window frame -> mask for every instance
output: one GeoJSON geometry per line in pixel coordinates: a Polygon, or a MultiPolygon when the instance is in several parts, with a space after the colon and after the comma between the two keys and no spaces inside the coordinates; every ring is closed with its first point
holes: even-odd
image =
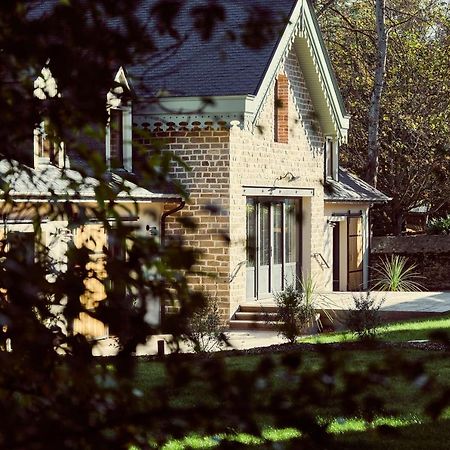
{"type": "Polygon", "coordinates": [[[108,107],[108,122],[106,128],[106,135],[105,150],[108,169],[124,169],[132,173],[132,107],[130,101],[127,105],[121,104],[117,106],[112,106],[108,107]],[[111,126],[111,111],[121,111],[122,115],[122,128],[121,133],[122,141],[121,145],[122,153],[120,160],[121,166],[116,166],[111,154],[111,141],[112,137],[111,126]]]}

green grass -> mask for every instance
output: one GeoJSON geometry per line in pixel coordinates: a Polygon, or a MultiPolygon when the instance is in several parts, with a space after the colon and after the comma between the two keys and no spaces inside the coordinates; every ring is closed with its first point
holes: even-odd
{"type": "MultiPolygon", "coordinates": [[[[379,328],[378,337],[381,341],[392,342],[405,342],[413,340],[426,340],[430,339],[430,335],[435,332],[450,332],[450,317],[446,315],[428,319],[420,319],[412,321],[407,321],[389,324],[379,328]]],[[[314,336],[310,336],[300,339],[300,342],[319,344],[349,342],[357,340],[356,336],[352,332],[346,331],[341,332],[325,333],[314,336]]]]}
{"type": "MultiPolygon", "coordinates": [[[[314,414],[322,420],[330,434],[331,443],[318,444],[301,437],[299,430],[292,428],[276,428],[262,419],[262,438],[242,433],[225,433],[226,427],[224,423],[224,433],[212,436],[202,436],[194,431],[182,440],[170,440],[162,449],[168,450],[220,448],[226,441],[230,447],[241,446],[250,449],[274,448],[275,442],[286,442],[289,448],[335,448],[375,450],[407,449],[417,450],[425,448],[438,449],[447,447],[450,440],[450,409],[445,410],[438,421],[432,422],[425,412],[427,404],[439,395],[442,387],[450,389],[450,353],[409,349],[387,351],[374,349],[332,350],[332,361],[342,367],[344,373],[371,373],[374,367],[385,361],[385,367],[394,366],[399,359],[418,366],[423,364],[432,382],[431,387],[425,392],[420,389],[423,380],[412,377],[408,379],[397,375],[391,376],[388,381],[367,388],[367,395],[383,396],[386,404],[371,423],[360,417],[348,417],[342,414],[340,405],[331,403],[314,408],[314,414]]],[[[438,331],[443,332],[450,330],[450,316],[440,317],[390,324],[381,329],[379,336],[381,340],[395,342],[428,339],[431,333],[438,331]]],[[[177,407],[195,407],[203,401],[216,405],[216,400],[201,379],[201,366],[194,359],[182,363],[194,367],[194,378],[182,388],[173,387],[173,397],[170,403],[177,407]]],[[[139,389],[146,393],[167,385],[168,374],[165,364],[155,361],[140,361],[137,367],[136,382],[139,389]]],[[[225,361],[228,370],[245,375],[255,372],[262,359],[261,355],[226,356],[225,361]]],[[[297,373],[302,377],[320,372],[325,362],[320,353],[312,351],[301,351],[302,364],[297,373]]],[[[354,334],[347,332],[336,332],[302,339],[302,342],[317,343],[345,342],[355,340],[354,334]]],[[[284,368],[280,366],[273,372],[271,382],[274,390],[285,384],[284,368]]],[[[343,375],[336,380],[338,388],[345,387],[343,375]]],[[[273,358],[279,362],[284,355],[278,355],[273,358]]]]}
{"type": "MultiPolygon", "coordinates": [[[[392,376],[388,382],[367,389],[367,395],[380,394],[386,399],[385,409],[370,424],[359,417],[347,417],[342,414],[339,405],[330,403],[317,408],[317,417],[326,422],[333,441],[331,448],[403,449],[444,448],[443,444],[450,439],[450,419],[450,411],[446,411],[437,423],[431,422],[424,412],[425,405],[440,391],[431,389],[424,394],[420,391],[419,380],[412,378],[408,380],[399,376],[392,376]]],[[[332,356],[334,362],[344,365],[344,370],[350,373],[369,371],[385,359],[393,364],[401,357],[414,364],[424,364],[429,377],[435,377],[434,386],[441,385],[450,388],[450,354],[443,352],[427,352],[419,350],[404,350],[400,352],[373,350],[335,350],[332,356]]],[[[267,423],[263,428],[263,439],[242,433],[225,434],[226,426],[224,424],[224,434],[212,436],[200,436],[193,429],[191,434],[180,440],[172,440],[162,447],[166,450],[174,450],[192,448],[218,448],[225,440],[245,444],[245,448],[273,448],[273,442],[280,441],[295,442],[294,449],[301,433],[294,428],[282,429],[276,428],[267,423]]],[[[145,393],[164,385],[167,381],[166,366],[160,362],[139,361],[137,372],[136,385],[145,393]]],[[[202,402],[215,402],[206,386],[195,377],[192,382],[180,389],[174,389],[172,405],[179,407],[194,407],[202,402]]],[[[257,369],[262,357],[258,355],[244,355],[224,358],[228,369],[242,374],[251,373],[257,369]]],[[[302,351],[302,364],[298,374],[305,375],[320,371],[324,363],[322,356],[318,352],[302,351]]],[[[279,367],[273,374],[273,387],[277,388],[285,383],[283,368],[279,367]]],[[[194,358],[191,362],[182,362],[196,368],[198,364],[194,358]]],[[[316,448],[314,443],[308,443],[309,448],[316,448]]],[[[339,379],[338,384],[344,386],[343,379],[339,379]]],[[[427,330],[426,321],[419,321],[424,326],[427,330]]],[[[395,333],[403,330],[395,328],[395,333]]],[[[420,324],[415,329],[421,330],[420,324]]],[[[281,355],[274,358],[280,360],[281,355]]]]}

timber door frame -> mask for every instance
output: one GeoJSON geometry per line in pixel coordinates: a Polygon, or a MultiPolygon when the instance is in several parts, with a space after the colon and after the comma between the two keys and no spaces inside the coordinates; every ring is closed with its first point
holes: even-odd
{"type": "Polygon", "coordinates": [[[359,213],[351,213],[350,210],[347,216],[347,291],[350,291],[350,278],[352,274],[361,273],[361,279],[360,286],[358,290],[361,291],[363,287],[364,283],[364,256],[362,256],[361,263],[361,268],[354,270],[350,270],[350,245],[351,238],[356,238],[361,237],[361,246],[363,247],[364,234],[363,225],[364,227],[363,216],[363,212],[359,210],[359,213]],[[361,232],[356,234],[350,234],[350,221],[353,219],[359,219],[361,227],[361,232]]]}

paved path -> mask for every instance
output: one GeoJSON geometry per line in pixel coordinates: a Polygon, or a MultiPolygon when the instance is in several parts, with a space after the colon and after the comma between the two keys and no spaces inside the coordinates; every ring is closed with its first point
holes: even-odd
{"type": "MultiPolygon", "coordinates": [[[[381,309],[383,311],[415,312],[432,313],[444,313],[450,311],[450,292],[387,292],[373,291],[372,294],[377,300],[384,300],[381,309]]],[[[324,298],[317,301],[325,309],[329,305],[333,308],[341,310],[345,310],[354,305],[353,296],[361,295],[359,293],[341,292],[332,292],[334,293],[324,294],[324,298]]]]}
{"type": "MultiPolygon", "coordinates": [[[[441,313],[450,312],[450,291],[438,292],[390,292],[372,291],[372,295],[378,300],[384,300],[381,310],[386,311],[418,312],[441,313]]],[[[347,310],[354,306],[354,296],[360,295],[360,293],[354,292],[334,292],[330,293],[325,293],[318,295],[317,302],[318,308],[341,310],[347,310]]],[[[246,302],[245,305],[255,304],[263,306],[274,306],[273,300],[263,300],[256,302],[246,302]]]]}
{"type": "MultiPolygon", "coordinates": [[[[252,348],[269,346],[275,344],[285,343],[286,341],[278,335],[276,331],[230,331],[226,333],[231,345],[230,349],[237,349],[242,350],[252,348]]],[[[150,338],[145,345],[138,345],[136,355],[140,356],[157,354],[157,343],[160,339],[165,341],[165,354],[173,352],[170,343],[171,339],[171,335],[158,335],[150,338]]],[[[103,339],[98,342],[93,352],[95,356],[111,356],[117,353],[117,347],[114,339],[103,339]]],[[[193,350],[185,343],[181,343],[181,352],[192,352],[193,350]]]]}

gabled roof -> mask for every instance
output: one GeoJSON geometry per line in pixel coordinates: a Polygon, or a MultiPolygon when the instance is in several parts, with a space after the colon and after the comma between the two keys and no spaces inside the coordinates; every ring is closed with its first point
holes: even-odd
{"type": "MultiPolygon", "coordinates": [[[[0,193],[7,192],[16,201],[35,201],[52,199],[58,201],[96,201],[96,189],[99,184],[98,180],[92,177],[82,175],[79,171],[70,169],[63,169],[50,165],[38,170],[20,166],[16,161],[0,160],[0,193]]],[[[116,173],[109,172],[105,175],[108,186],[117,193],[117,201],[142,202],[148,202],[161,201],[180,198],[180,194],[172,194],[155,192],[140,186],[116,173]]]]}
{"type": "MultiPolygon", "coordinates": [[[[179,39],[167,34],[159,34],[155,17],[150,13],[159,0],[141,0],[135,13],[151,35],[157,51],[131,65],[124,68],[130,85],[138,98],[154,97],[163,93],[162,108],[147,112],[151,114],[160,114],[176,106],[172,99],[190,99],[211,97],[217,102],[210,112],[216,113],[221,112],[234,113],[234,119],[243,117],[255,124],[259,113],[279,67],[292,47],[296,52],[324,135],[336,136],[341,142],[346,140],[349,121],[310,0],[216,0],[216,4],[223,7],[225,12],[224,22],[218,21],[209,39],[202,40],[195,28],[195,20],[192,14],[193,9],[210,4],[205,0],[188,0],[180,3],[181,9],[174,23],[179,39]],[[241,39],[244,29],[251,41],[260,20],[265,20],[280,25],[265,45],[258,50],[244,44],[241,39]],[[245,30],[246,20],[259,9],[265,13],[258,17],[254,17],[253,29],[245,30]],[[217,105],[222,97],[227,102],[232,98],[233,108],[228,104],[224,106],[217,105]],[[241,96],[244,100],[237,101],[236,96],[241,96]]],[[[41,0],[35,10],[41,15],[49,11],[56,0],[41,0]]],[[[187,107],[179,107],[187,111],[193,111],[191,102],[187,107]]]]}
{"type": "MultiPolygon", "coordinates": [[[[296,0],[279,0],[272,2],[262,0],[242,1],[217,1],[225,10],[225,18],[223,22],[218,22],[209,40],[202,40],[198,33],[193,30],[193,19],[190,14],[193,8],[205,5],[205,0],[189,0],[183,4],[174,26],[184,41],[179,46],[175,38],[156,33],[151,36],[157,48],[163,51],[132,67],[127,67],[127,71],[133,81],[133,85],[138,96],[152,96],[164,90],[171,96],[180,97],[194,97],[244,95],[256,95],[282,33],[296,3],[296,0]],[[265,18],[279,24],[272,39],[260,49],[254,49],[243,44],[240,38],[250,11],[260,6],[269,12],[265,18]],[[236,35],[236,40],[229,39],[231,34],[236,35]]],[[[139,13],[142,21],[148,21],[148,9],[157,2],[154,0],[144,0],[139,13]]]]}
{"type": "Polygon", "coordinates": [[[325,191],[325,201],[338,202],[354,202],[383,203],[392,199],[380,191],[366,183],[355,175],[350,173],[345,169],[339,166],[339,181],[331,180],[326,180],[325,191]]]}
{"type": "MultiPolygon", "coordinates": [[[[217,29],[213,31],[211,39],[204,41],[192,29],[193,20],[189,14],[190,8],[204,4],[203,0],[191,0],[186,2],[175,26],[185,40],[173,50],[163,52],[126,69],[137,96],[143,98],[161,94],[162,109],[154,105],[148,113],[164,115],[164,111],[177,111],[175,99],[179,102],[179,111],[197,111],[196,103],[187,101],[197,98],[212,97],[214,101],[213,107],[201,109],[206,113],[214,113],[219,117],[220,112],[235,113],[236,118],[244,117],[255,124],[280,67],[291,49],[295,50],[324,135],[334,136],[342,141],[346,140],[349,121],[313,9],[308,0],[279,0],[272,2],[268,0],[242,1],[217,1],[225,8],[226,20],[217,24],[217,29]],[[240,39],[250,6],[254,7],[259,5],[270,10],[267,14],[270,20],[279,24],[279,30],[266,45],[257,50],[243,44],[240,39]],[[227,38],[230,32],[238,37],[234,42],[227,38]],[[237,95],[245,100],[237,101],[237,95]],[[235,102],[231,107],[230,100],[235,102]]],[[[177,42],[174,38],[155,34],[154,39],[158,49],[168,49],[177,42]]]]}

